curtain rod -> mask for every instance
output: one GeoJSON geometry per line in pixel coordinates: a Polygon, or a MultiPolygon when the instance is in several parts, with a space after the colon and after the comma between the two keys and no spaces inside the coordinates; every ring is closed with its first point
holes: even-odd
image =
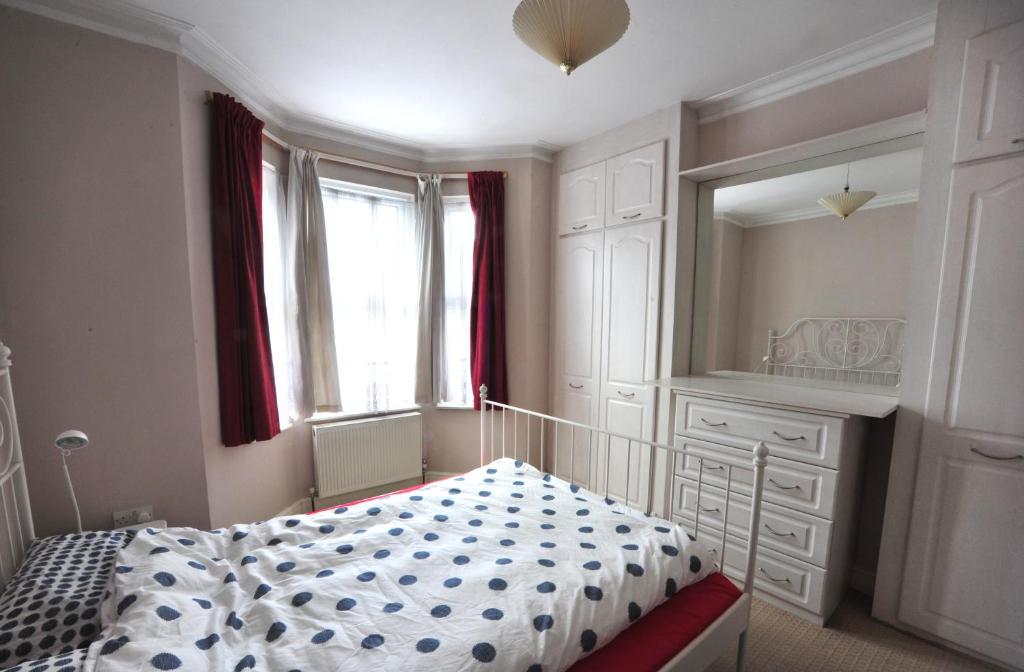
{"type": "MultiPolygon", "coordinates": [[[[320,154],[320,158],[330,161],[365,168],[376,171],[416,178],[430,174],[395,167],[382,164],[319,151],[320,150],[311,150],[320,154]]],[[[270,142],[285,151],[289,151],[297,147],[278,137],[264,128],[263,134],[270,142]]],[[[468,179],[467,173],[439,173],[441,179],[468,179]]],[[[214,92],[207,89],[206,94],[207,103],[212,102],[214,92]]],[[[507,179],[507,172],[502,171],[502,177],[507,179]]]]}

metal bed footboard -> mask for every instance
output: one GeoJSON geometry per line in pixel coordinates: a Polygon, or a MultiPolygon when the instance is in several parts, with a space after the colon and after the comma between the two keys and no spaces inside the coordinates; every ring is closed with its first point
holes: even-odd
{"type": "MultiPolygon", "coordinates": [[[[655,451],[665,451],[666,460],[663,477],[667,503],[664,517],[671,520],[675,509],[673,479],[675,460],[689,458],[697,462],[697,490],[694,514],[693,536],[699,539],[701,535],[700,514],[705,472],[704,465],[705,457],[686,448],[638,438],[494,401],[487,399],[487,386],[480,385],[480,466],[502,457],[524,460],[546,472],[559,476],[559,449],[565,449],[568,437],[569,460],[568,480],[605,497],[629,505],[636,502],[646,514],[654,514],[654,486],[657,481],[655,451]],[[625,445],[625,493],[617,494],[610,491],[610,467],[614,450],[622,451],[625,445]],[[580,444],[576,437],[584,437],[583,450],[587,457],[586,478],[576,478],[575,460],[580,444]],[[637,491],[630,497],[635,454],[638,466],[637,491]]],[[[749,493],[739,493],[750,498],[750,518],[742,584],[744,593],[750,596],[754,587],[757,548],[765,473],[769,451],[763,442],[752,443],[752,458],[744,459],[716,455],[713,461],[716,472],[725,471],[725,494],[722,514],[721,553],[717,562],[719,571],[725,573],[726,543],[728,539],[730,502],[735,491],[734,471],[740,470],[752,473],[749,493]]],[[[740,636],[737,670],[743,670],[746,632],[740,636]]]]}

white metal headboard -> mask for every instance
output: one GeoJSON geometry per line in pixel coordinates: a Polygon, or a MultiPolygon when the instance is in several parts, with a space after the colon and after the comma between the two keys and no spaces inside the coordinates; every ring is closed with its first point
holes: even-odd
{"type": "Polygon", "coordinates": [[[13,397],[10,372],[10,349],[0,342],[0,585],[5,585],[10,576],[19,568],[28,546],[35,536],[33,526],[26,478],[13,397]]]}
{"type": "Polygon", "coordinates": [[[761,365],[767,374],[822,380],[892,386],[899,386],[901,379],[902,366],[904,318],[830,317],[806,317],[795,321],[782,335],[770,329],[767,350],[761,365]]]}

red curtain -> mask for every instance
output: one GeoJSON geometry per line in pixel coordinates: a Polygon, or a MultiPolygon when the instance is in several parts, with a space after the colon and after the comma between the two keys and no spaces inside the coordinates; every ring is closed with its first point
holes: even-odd
{"type": "Polygon", "coordinates": [[[472,299],[470,321],[471,343],[471,375],[475,409],[480,410],[479,386],[484,383],[488,389],[488,399],[502,403],[508,403],[506,371],[504,294],[504,180],[501,172],[485,171],[468,174],[468,186],[471,206],[475,216],[475,232],[472,299]]]}
{"type": "Polygon", "coordinates": [[[221,428],[222,441],[228,447],[272,438],[280,432],[263,282],[262,199],[262,130],[265,124],[230,96],[215,94],[212,103],[213,108],[211,187],[217,342],[221,428]]]}

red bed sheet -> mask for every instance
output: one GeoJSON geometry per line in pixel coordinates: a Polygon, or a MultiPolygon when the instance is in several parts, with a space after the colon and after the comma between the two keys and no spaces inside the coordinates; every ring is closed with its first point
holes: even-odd
{"type": "MultiPolygon", "coordinates": [[[[656,672],[699,635],[734,603],[742,593],[731,581],[718,572],[697,583],[685,587],[672,597],[618,635],[614,640],[570,668],[571,672],[604,672],[610,670],[629,670],[633,672],[656,672]]],[[[398,491],[350,502],[346,506],[417,490],[427,484],[419,484],[398,491]]],[[[317,510],[324,511],[339,508],[335,506],[317,510]]]]}

